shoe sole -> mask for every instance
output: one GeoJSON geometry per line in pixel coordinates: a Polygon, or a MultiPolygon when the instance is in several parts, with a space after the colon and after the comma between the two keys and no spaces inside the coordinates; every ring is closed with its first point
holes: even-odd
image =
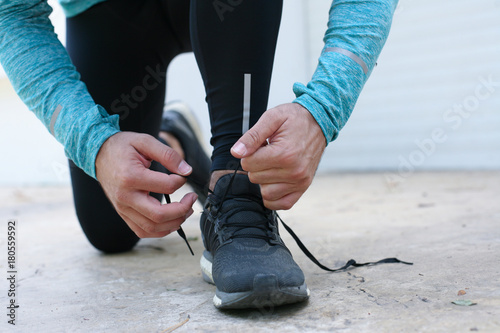
{"type": "Polygon", "coordinates": [[[199,125],[199,123],[190,107],[186,103],[179,101],[173,101],[166,104],[165,107],[164,112],[171,110],[175,111],[181,114],[186,120],[189,125],[193,131],[197,140],[201,145],[205,152],[208,152],[207,145],[206,147],[204,136],[203,138],[203,133],[199,125]]]}
{"type": "MultiPolygon", "coordinates": [[[[216,293],[213,299],[214,306],[219,309],[234,309],[255,308],[266,309],[266,313],[271,308],[282,305],[296,303],[305,301],[310,297],[310,292],[305,283],[297,287],[279,287],[277,277],[274,275],[259,274],[255,276],[253,283],[253,289],[249,291],[229,293],[223,292],[216,288],[216,293]]],[[[215,285],[212,273],[212,255],[205,250],[200,260],[200,264],[203,278],[207,282],[215,285]]]]}

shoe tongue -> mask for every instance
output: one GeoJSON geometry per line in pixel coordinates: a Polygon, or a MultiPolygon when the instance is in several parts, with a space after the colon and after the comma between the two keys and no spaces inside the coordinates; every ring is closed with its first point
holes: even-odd
{"type": "Polygon", "coordinates": [[[254,199],[262,200],[261,196],[260,187],[259,185],[251,183],[247,175],[243,174],[228,174],[223,176],[217,181],[214,191],[218,196],[223,196],[228,186],[231,185],[227,191],[226,198],[250,197],[254,197],[254,199]],[[234,176],[234,178],[231,184],[231,180],[234,176]]]}
{"type": "Polygon", "coordinates": [[[247,175],[241,174],[229,174],[221,177],[216,184],[214,191],[217,195],[222,197],[226,191],[227,187],[232,184],[227,191],[226,197],[224,198],[223,211],[236,211],[230,218],[229,224],[235,227],[239,225],[246,227],[235,232],[235,235],[260,235],[264,236],[268,233],[265,230],[251,226],[260,226],[264,225],[267,230],[267,218],[266,213],[267,209],[264,208],[259,185],[250,182],[247,175]],[[235,177],[234,178],[231,184],[231,177],[235,177]]]}

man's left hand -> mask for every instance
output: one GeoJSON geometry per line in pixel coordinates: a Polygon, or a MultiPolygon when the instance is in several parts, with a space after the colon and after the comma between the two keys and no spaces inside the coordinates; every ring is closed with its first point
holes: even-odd
{"type": "Polygon", "coordinates": [[[276,107],[265,112],[254,126],[245,133],[231,149],[232,156],[241,159],[242,168],[247,171],[251,182],[261,185],[261,190],[265,206],[271,210],[289,209],[294,205],[310,185],[312,181],[323,152],[326,146],[326,141],[320,127],[307,109],[296,103],[288,103],[276,107]]]}

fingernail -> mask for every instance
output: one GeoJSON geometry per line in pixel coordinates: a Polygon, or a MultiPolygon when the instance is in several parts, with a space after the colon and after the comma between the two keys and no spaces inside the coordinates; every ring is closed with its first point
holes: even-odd
{"type": "Polygon", "coordinates": [[[194,195],[192,201],[192,205],[195,203],[198,198],[198,196],[196,195],[194,195]]]}
{"type": "Polygon", "coordinates": [[[233,145],[232,150],[237,154],[241,156],[243,156],[245,155],[247,151],[246,147],[243,143],[239,142],[237,142],[237,143],[233,145]]]}
{"type": "Polygon", "coordinates": [[[192,168],[191,166],[184,161],[182,161],[179,165],[178,169],[181,174],[187,174],[191,172],[192,168]]]}

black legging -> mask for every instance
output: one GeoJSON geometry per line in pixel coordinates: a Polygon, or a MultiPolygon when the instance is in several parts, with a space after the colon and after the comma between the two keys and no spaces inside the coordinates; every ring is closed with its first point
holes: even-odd
{"type": "MultiPolygon", "coordinates": [[[[108,0],[92,7],[80,15],[67,19],[67,49],[72,60],[96,103],[102,105],[110,114],[120,114],[120,130],[146,133],[158,137],[160,121],[165,100],[166,80],[166,70],[171,60],[180,53],[194,51],[205,85],[212,129],[212,170],[234,168],[236,163],[228,151],[245,129],[252,126],[266,109],[275,48],[281,16],[282,0],[190,0],[108,0]]],[[[116,212],[97,181],[87,175],[70,161],[70,168],[76,212],[82,228],[90,242],[99,250],[112,253],[130,250],[137,243],[138,238],[116,212]]],[[[161,166],[153,164],[152,169],[161,170],[161,166]]]]}

